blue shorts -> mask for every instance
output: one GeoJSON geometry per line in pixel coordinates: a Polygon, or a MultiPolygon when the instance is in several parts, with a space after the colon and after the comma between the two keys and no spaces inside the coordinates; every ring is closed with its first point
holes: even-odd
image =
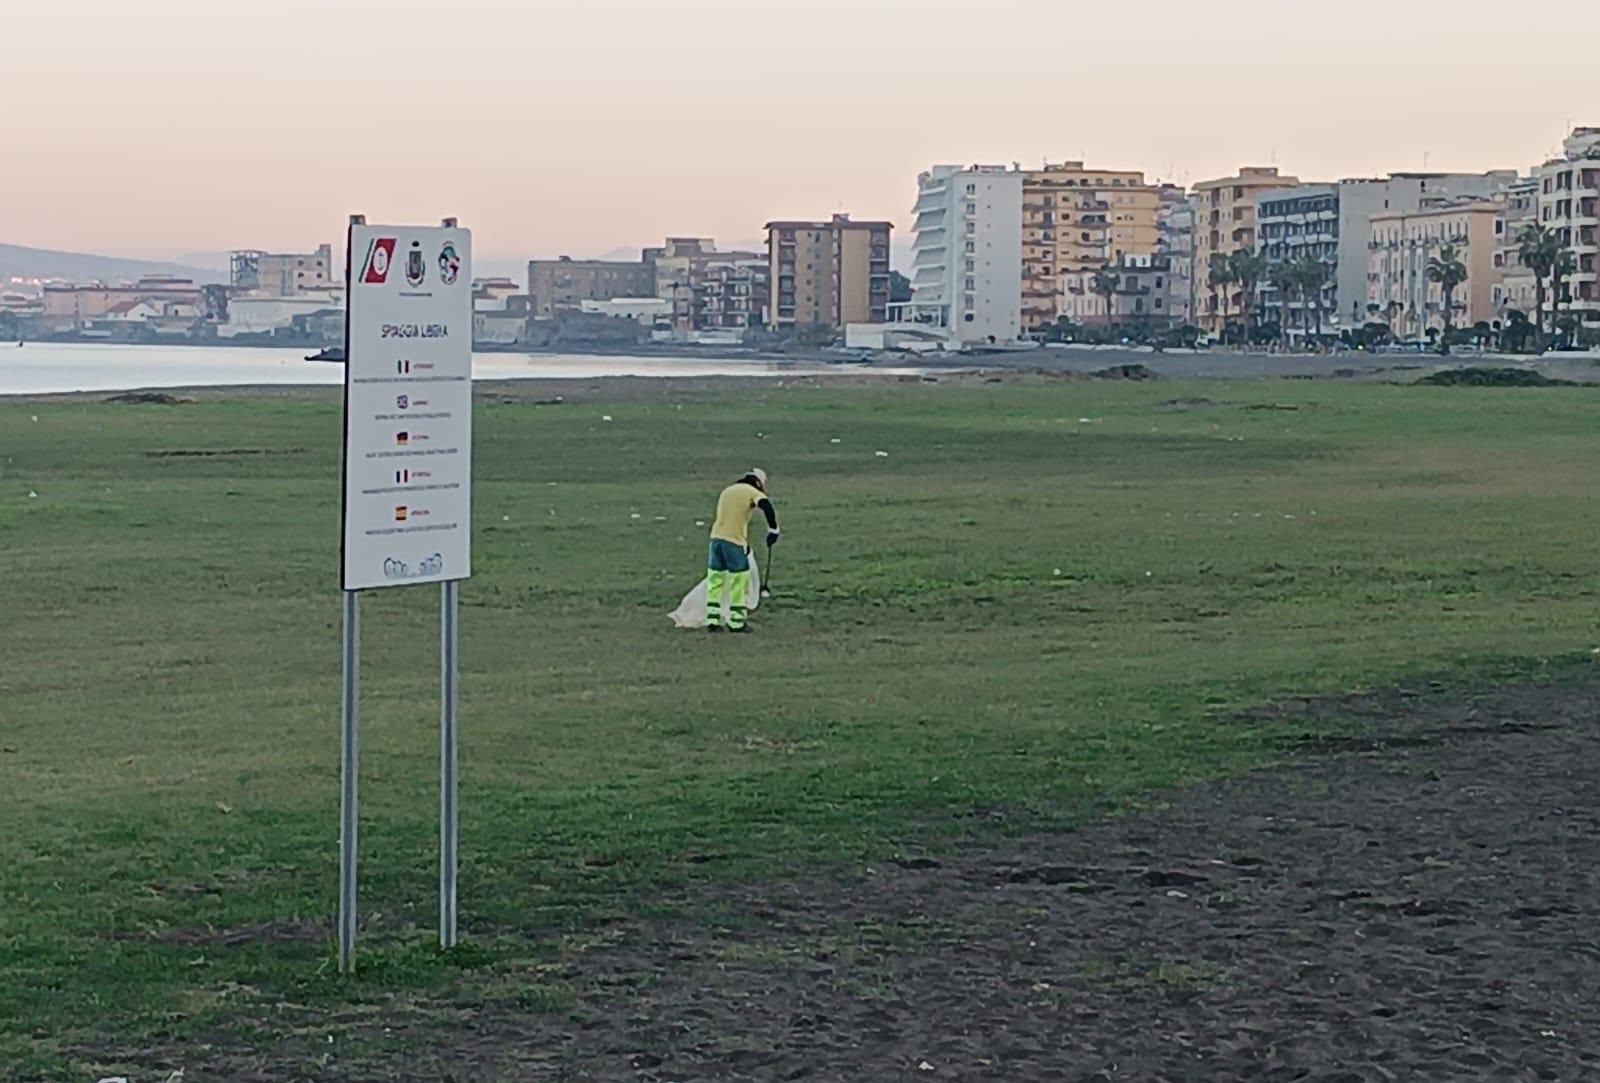
{"type": "Polygon", "coordinates": [[[708,558],[709,571],[739,573],[748,572],[750,568],[749,554],[745,548],[734,543],[718,539],[711,540],[708,558]]]}

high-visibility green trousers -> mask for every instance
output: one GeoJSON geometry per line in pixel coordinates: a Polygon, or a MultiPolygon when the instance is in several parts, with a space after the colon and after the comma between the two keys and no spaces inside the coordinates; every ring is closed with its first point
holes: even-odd
{"type": "Polygon", "coordinates": [[[711,627],[725,626],[731,630],[740,630],[745,626],[748,614],[748,602],[751,583],[749,552],[736,544],[715,539],[711,542],[708,563],[707,623],[711,627]],[[724,616],[724,595],[728,600],[724,616]]]}

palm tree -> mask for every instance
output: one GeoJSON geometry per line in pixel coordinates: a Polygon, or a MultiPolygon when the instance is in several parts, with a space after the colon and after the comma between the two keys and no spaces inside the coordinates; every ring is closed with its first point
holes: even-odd
{"type": "Polygon", "coordinates": [[[1441,247],[1437,255],[1429,258],[1426,269],[1427,280],[1440,285],[1442,297],[1443,319],[1443,330],[1440,341],[1440,352],[1447,355],[1450,351],[1450,339],[1453,326],[1454,296],[1456,290],[1468,280],[1468,271],[1455,246],[1447,244],[1441,247]]]}
{"type": "Polygon", "coordinates": [[[1120,274],[1113,271],[1110,264],[1105,264],[1092,276],[1091,289],[1105,298],[1107,326],[1115,324],[1114,303],[1114,296],[1120,284],[1120,274]]]}
{"type": "Polygon", "coordinates": [[[1296,260],[1291,269],[1296,280],[1301,297],[1310,301],[1314,317],[1315,333],[1318,342],[1320,342],[1322,331],[1322,296],[1329,279],[1328,266],[1315,256],[1305,255],[1296,260]]]}
{"type": "Polygon", "coordinates": [[[1228,261],[1233,283],[1239,286],[1241,295],[1240,312],[1246,343],[1250,342],[1251,314],[1254,306],[1256,288],[1267,268],[1266,256],[1258,252],[1240,248],[1229,255],[1228,261]]]}
{"type": "Polygon", "coordinates": [[[1216,302],[1218,293],[1222,293],[1223,301],[1220,312],[1222,326],[1225,331],[1227,323],[1227,292],[1233,281],[1233,271],[1227,255],[1219,252],[1214,252],[1210,254],[1207,276],[1207,284],[1212,296],[1214,314],[1218,307],[1216,302]]]}
{"type": "Polygon", "coordinates": [[[1284,261],[1273,265],[1268,274],[1268,282],[1277,295],[1280,310],[1279,323],[1279,333],[1280,343],[1287,349],[1288,339],[1290,306],[1298,286],[1292,263],[1284,261]]]}
{"type": "Polygon", "coordinates": [[[1543,312],[1545,297],[1545,279],[1550,276],[1562,248],[1559,237],[1552,229],[1530,224],[1518,238],[1518,254],[1523,265],[1535,276],[1536,302],[1533,323],[1536,353],[1542,354],[1545,348],[1543,312]]]}
{"type": "Polygon", "coordinates": [[[1559,323],[1563,299],[1570,304],[1570,296],[1562,296],[1568,292],[1564,282],[1578,271],[1575,257],[1570,249],[1563,248],[1557,254],[1550,267],[1551,289],[1551,315],[1552,339],[1559,323]]]}

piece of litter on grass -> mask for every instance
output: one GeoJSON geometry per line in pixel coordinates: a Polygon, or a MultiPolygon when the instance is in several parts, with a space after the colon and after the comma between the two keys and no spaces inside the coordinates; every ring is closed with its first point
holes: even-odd
{"type": "Polygon", "coordinates": [[[920,1062],[919,1061],[918,1070],[926,1072],[931,1072],[936,1070],[934,1065],[925,1060],[920,1062]]]}
{"type": "Polygon", "coordinates": [[[1053,569],[1053,574],[1055,577],[1059,577],[1063,575],[1063,570],[1060,568],[1053,569]]]}
{"type": "Polygon", "coordinates": [[[694,524],[698,527],[704,527],[706,524],[706,522],[702,520],[697,520],[694,524]]]}
{"type": "Polygon", "coordinates": [[[634,513],[629,516],[633,520],[638,520],[643,517],[638,513],[634,513]]]}
{"type": "Polygon", "coordinates": [[[1152,577],[1153,571],[1148,570],[1144,573],[1146,577],[1152,577]]]}
{"type": "Polygon", "coordinates": [[[602,415],[602,422],[612,422],[614,418],[610,415],[602,415]]]}
{"type": "Polygon", "coordinates": [[[31,421],[36,423],[39,419],[37,415],[31,415],[31,421]]]}
{"type": "Polygon", "coordinates": [[[127,1077],[104,1077],[97,1081],[100,1083],[128,1083],[127,1077]]]}
{"type": "Polygon", "coordinates": [[[1167,897],[1185,899],[1189,897],[1188,895],[1180,891],[1173,889],[1166,892],[1167,897]]]}
{"type": "Polygon", "coordinates": [[[654,521],[659,522],[666,522],[668,517],[659,515],[654,517],[654,521]]]}
{"type": "Polygon", "coordinates": [[[831,439],[830,442],[832,444],[837,445],[842,443],[841,439],[836,437],[831,439]]]}
{"type": "Polygon", "coordinates": [[[879,450],[874,453],[876,457],[883,458],[888,457],[889,453],[883,450],[879,450]]]}
{"type": "Polygon", "coordinates": [[[29,493],[29,498],[37,498],[38,496],[37,492],[31,489],[29,493]]]}
{"type": "Polygon", "coordinates": [[[507,515],[502,517],[502,522],[509,522],[511,516],[507,515]]]}

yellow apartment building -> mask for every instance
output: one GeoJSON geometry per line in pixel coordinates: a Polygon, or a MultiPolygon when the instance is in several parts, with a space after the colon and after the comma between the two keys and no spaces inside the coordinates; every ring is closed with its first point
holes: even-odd
{"type": "Polygon", "coordinates": [[[835,214],[830,221],[776,221],[767,223],[767,251],[770,297],[768,324],[773,331],[820,325],[841,329],[851,323],[886,323],[890,294],[890,245],[892,224],[886,221],[854,221],[846,214],[835,214]]]}
{"type": "Polygon", "coordinates": [[[1159,187],[1146,182],[1143,172],[1087,169],[1081,161],[1069,161],[1023,172],[1022,273],[1022,325],[1025,330],[1052,323],[1060,312],[1061,278],[1121,261],[1125,256],[1150,256],[1158,251],[1159,187]]]}

